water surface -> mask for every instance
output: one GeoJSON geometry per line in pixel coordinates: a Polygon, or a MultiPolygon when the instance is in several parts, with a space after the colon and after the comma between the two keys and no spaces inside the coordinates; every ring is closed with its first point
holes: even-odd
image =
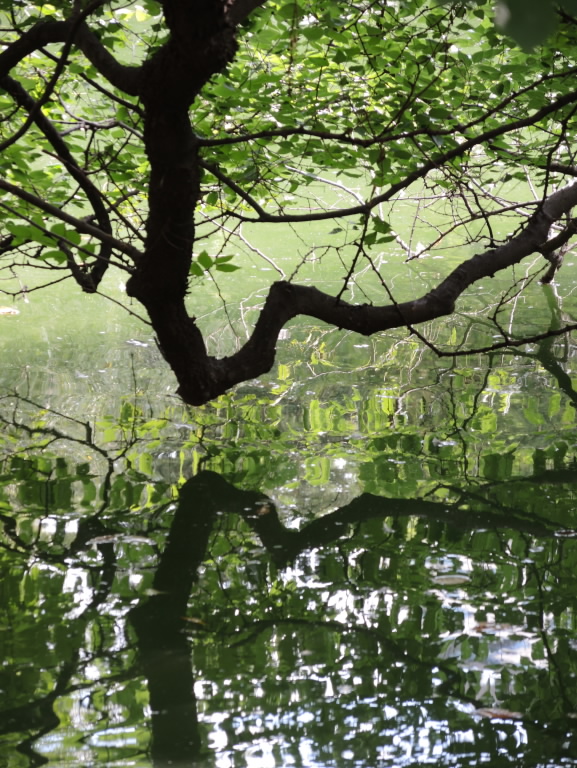
{"type": "MultiPolygon", "coordinates": [[[[301,322],[287,328],[273,372],[202,408],[187,408],[173,395],[174,385],[148,327],[112,304],[87,310],[86,300],[63,288],[50,303],[31,299],[18,316],[1,318],[0,465],[0,765],[12,768],[35,766],[199,766],[267,768],[275,766],[548,766],[577,765],[577,659],[576,348],[572,339],[545,340],[520,349],[440,359],[406,331],[366,339],[301,322]]],[[[536,285],[508,310],[520,329],[546,328],[571,315],[573,287],[571,268],[556,292],[536,285]]],[[[470,343],[486,341],[493,331],[476,311],[488,284],[456,316],[428,327],[429,336],[444,345],[459,331],[470,343]]],[[[213,293],[202,318],[215,349],[234,345],[213,293]]],[[[236,313],[238,335],[252,314],[236,313]]]]}

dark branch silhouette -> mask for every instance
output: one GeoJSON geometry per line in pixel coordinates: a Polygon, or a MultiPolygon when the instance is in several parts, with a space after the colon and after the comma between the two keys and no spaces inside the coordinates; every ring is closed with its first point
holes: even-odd
{"type": "MultiPolygon", "coordinates": [[[[126,293],[144,305],[164,356],[176,375],[179,395],[188,403],[197,406],[217,397],[236,384],[268,372],[273,367],[280,330],[293,318],[304,315],[366,336],[396,328],[409,328],[451,314],[464,291],[482,278],[492,276],[534,254],[540,254],[552,264],[544,280],[550,279],[562,263],[559,254],[574,236],[577,226],[569,217],[577,198],[575,183],[544,197],[516,235],[495,246],[489,221],[492,211],[470,212],[469,221],[482,220],[490,234],[491,247],[466,260],[425,294],[399,304],[385,291],[386,304],[349,304],[341,298],[349,280],[337,295],[285,281],[272,284],[250,338],[235,354],[220,359],[209,355],[202,332],[186,307],[190,276],[198,234],[195,214],[205,194],[203,172],[244,202],[244,209],[223,206],[217,219],[279,224],[352,218],[365,224],[356,252],[371,263],[368,224],[380,204],[389,203],[416,182],[423,182],[441,172],[460,194],[462,181],[452,165],[455,161],[473,163],[475,150],[484,146],[498,152],[498,141],[556,117],[565,126],[577,101],[577,90],[567,91],[522,114],[512,108],[520,97],[570,80],[576,67],[541,74],[466,120],[405,130],[395,127],[417,98],[425,98],[427,87],[412,81],[393,120],[360,136],[353,129],[341,133],[300,125],[214,137],[199,137],[192,124],[195,102],[207,84],[235,59],[239,26],[266,4],[264,0],[199,0],[195,3],[167,0],[162,3],[167,35],[158,47],[150,47],[141,66],[129,66],[116,59],[91,27],[91,17],[104,3],[97,0],[79,13],[73,11],[68,19],[39,21],[24,31],[0,53],[0,85],[27,119],[3,144],[9,147],[35,123],[92,207],[95,221],[85,221],[27,189],[2,178],[0,188],[22,202],[98,240],[101,249],[88,267],[78,263],[71,242],[55,241],[66,258],[68,270],[85,291],[95,292],[110,262],[130,272],[126,293]],[[74,156],[63,132],[59,132],[42,110],[66,65],[67,51],[80,51],[111,87],[138,99],[138,107],[125,100],[124,105],[140,123],[129,135],[142,138],[149,164],[145,241],[142,253],[125,240],[127,219],[117,212],[74,156]],[[294,212],[263,201],[218,161],[218,146],[253,140],[273,140],[280,137],[303,137],[341,146],[375,147],[381,162],[400,140],[413,140],[420,161],[382,188],[375,184],[368,197],[349,207],[294,212]],[[18,80],[18,66],[31,54],[55,42],[63,44],[50,80],[39,100],[32,99],[18,80]],[[437,148],[427,151],[418,141],[429,138],[437,148]],[[442,137],[451,139],[443,150],[442,137]]],[[[572,174],[571,165],[549,160],[547,171],[572,174]]],[[[443,46],[437,46],[440,73],[449,67],[443,46]]],[[[486,349],[525,343],[520,339],[505,338],[486,349]]],[[[93,84],[116,104],[118,97],[100,83],[93,84]]],[[[347,274],[351,278],[355,260],[347,274]]]]}

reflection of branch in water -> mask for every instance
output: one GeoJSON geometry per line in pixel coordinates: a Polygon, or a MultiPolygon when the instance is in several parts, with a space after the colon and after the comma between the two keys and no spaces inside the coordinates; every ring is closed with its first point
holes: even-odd
{"type": "Polygon", "coordinates": [[[59,672],[53,690],[43,697],[11,710],[2,712],[2,724],[0,728],[0,735],[18,731],[33,731],[33,733],[19,743],[16,748],[19,753],[25,755],[30,762],[30,766],[39,766],[48,763],[49,759],[38,754],[33,747],[34,742],[46,734],[56,729],[61,722],[54,711],[54,703],[59,697],[67,692],[67,685],[75,671],[79,653],[74,653],[74,659],[63,665],[59,672]]]}
{"type": "MultiPolygon", "coordinates": [[[[257,535],[277,566],[286,565],[303,551],[336,542],[349,532],[351,526],[373,518],[415,516],[447,522],[465,529],[484,528],[512,528],[533,533],[550,534],[555,528],[544,520],[529,519],[522,511],[508,509],[497,512],[464,510],[461,502],[452,506],[427,500],[392,499],[363,494],[350,503],[306,525],[299,531],[287,529],[280,519],[274,503],[262,493],[236,488],[215,472],[205,470],[183,484],[166,546],[153,581],[155,594],[130,612],[130,619],[137,635],[141,666],[148,683],[152,716],[152,758],[155,765],[163,765],[168,761],[191,762],[198,759],[202,750],[189,645],[185,630],[189,596],[198,568],[205,559],[209,539],[218,516],[232,514],[242,517],[257,535]]],[[[378,658],[386,650],[395,661],[411,666],[441,669],[445,678],[442,691],[478,707],[479,702],[463,693],[459,667],[441,659],[435,641],[430,642],[426,654],[414,654],[408,646],[378,628],[313,617],[273,616],[248,622],[241,628],[219,638],[232,640],[232,647],[251,643],[261,633],[279,626],[304,627],[350,635],[361,634],[374,640],[378,658]]]]}
{"type": "Polygon", "coordinates": [[[559,645],[568,643],[568,638],[563,635],[557,639],[555,651],[552,649],[548,634],[546,627],[547,621],[545,614],[545,605],[544,594],[546,590],[543,581],[542,576],[535,564],[531,563],[529,566],[531,572],[537,583],[538,605],[538,629],[541,640],[548,663],[549,668],[554,673],[563,707],[565,713],[569,714],[574,712],[574,702],[567,691],[566,678],[565,672],[561,667],[558,658],[559,645]]]}
{"type": "MultiPolygon", "coordinates": [[[[90,448],[112,463],[107,452],[94,442],[91,424],[68,416],[52,408],[43,406],[39,403],[14,392],[0,397],[0,401],[14,402],[11,420],[0,414],[0,422],[7,427],[13,427],[27,434],[31,437],[44,437],[47,441],[40,447],[44,448],[57,441],[73,442],[90,448]],[[17,403],[24,403],[38,409],[42,413],[54,415],[82,428],[85,434],[84,438],[75,437],[53,427],[43,426],[30,426],[24,421],[16,420],[17,403]]],[[[27,449],[23,448],[20,452],[25,453],[27,449]]]]}
{"type": "MultiPolygon", "coordinates": [[[[482,486],[478,487],[474,494],[462,495],[458,503],[452,504],[421,499],[407,499],[391,498],[364,493],[345,505],[304,525],[300,531],[287,528],[280,519],[274,502],[262,493],[238,489],[212,470],[203,470],[184,484],[181,489],[179,503],[167,545],[154,582],[154,589],[171,593],[183,616],[186,606],[186,601],[196,570],[204,557],[210,527],[217,514],[236,514],[244,518],[251,528],[258,536],[278,568],[285,566],[306,550],[331,544],[347,534],[351,526],[376,518],[420,517],[449,523],[465,530],[480,528],[507,528],[538,535],[551,535],[557,527],[546,519],[527,514],[524,510],[507,506],[495,512],[493,502],[482,494],[482,486]],[[463,509],[463,500],[490,503],[491,508],[484,510],[463,509]]],[[[488,483],[486,487],[489,491],[494,484],[488,483]]]]}
{"type": "MultiPolygon", "coordinates": [[[[261,495],[251,511],[246,504],[248,492],[232,489],[239,495],[237,513],[242,514],[256,533],[279,567],[292,562],[296,556],[306,550],[331,544],[347,533],[350,526],[376,518],[420,517],[449,523],[463,530],[470,530],[478,528],[505,528],[528,532],[537,535],[550,535],[557,528],[547,520],[527,515],[524,511],[508,507],[496,513],[490,509],[483,510],[463,509],[462,502],[451,504],[420,499],[405,499],[382,497],[367,493],[362,494],[348,504],[307,524],[299,531],[286,528],[280,520],[274,504],[268,499],[265,503],[261,495]],[[258,513],[266,503],[266,514],[258,513]]],[[[479,494],[479,498],[486,502],[486,498],[479,494]]]]}
{"type": "MultiPolygon", "coordinates": [[[[49,407],[45,407],[33,400],[15,393],[0,397],[0,403],[7,401],[9,405],[14,401],[10,419],[0,412],[0,424],[9,429],[14,428],[34,439],[41,441],[40,446],[37,441],[33,447],[44,449],[56,442],[64,442],[88,448],[104,459],[107,469],[101,487],[101,494],[102,502],[96,516],[100,515],[108,508],[110,501],[111,480],[115,470],[115,461],[126,454],[128,447],[113,457],[95,442],[92,427],[89,422],[83,422],[49,407]],[[85,436],[77,437],[54,427],[37,424],[31,427],[26,423],[25,419],[18,418],[18,406],[20,402],[35,408],[40,412],[61,418],[70,424],[80,427],[85,436]]],[[[20,453],[27,457],[31,446],[25,446],[16,452],[12,447],[10,454],[11,458],[20,453]]],[[[33,470],[38,475],[38,468],[33,470]]]]}
{"type": "MultiPolygon", "coordinates": [[[[566,394],[574,408],[577,408],[577,393],[574,388],[571,378],[563,368],[554,353],[554,339],[548,338],[541,341],[536,352],[532,355],[527,356],[538,359],[542,365],[556,380],[560,390],[566,394]]],[[[558,330],[561,326],[562,321],[559,300],[552,285],[546,284],[543,288],[551,314],[550,330],[558,330]]]]}
{"type": "MultiPolygon", "coordinates": [[[[78,650],[83,640],[79,639],[78,646],[74,651],[71,658],[60,667],[54,687],[50,692],[23,705],[0,711],[0,736],[28,731],[34,731],[14,748],[27,757],[31,767],[44,765],[52,761],[37,752],[34,747],[35,742],[43,736],[58,728],[62,723],[54,711],[54,704],[61,697],[69,697],[75,693],[87,690],[86,680],[76,683],[69,682],[78,675],[79,667],[87,665],[92,660],[83,654],[81,662],[78,650]]],[[[134,669],[128,668],[119,673],[102,677],[97,681],[102,685],[114,686],[132,679],[134,675],[134,669]]],[[[76,637],[81,638],[83,634],[81,630],[76,637]]],[[[92,612],[87,618],[93,618],[92,612]]],[[[88,738],[87,734],[82,740],[88,738]]]]}
{"type": "Polygon", "coordinates": [[[561,311],[560,300],[553,285],[546,284],[542,286],[545,297],[551,314],[551,318],[549,331],[534,338],[539,343],[535,352],[531,352],[519,349],[515,351],[515,356],[533,360],[538,360],[546,371],[555,379],[559,388],[568,398],[572,407],[577,408],[577,392],[574,387],[571,377],[563,368],[561,362],[555,354],[555,348],[559,335],[562,335],[565,346],[565,353],[562,358],[566,361],[569,336],[564,332],[568,329],[574,330],[577,326],[567,324],[563,327],[563,320],[561,311]]]}
{"type": "MultiPolygon", "coordinates": [[[[68,696],[75,691],[85,688],[85,682],[73,684],[72,679],[79,674],[79,666],[88,664],[88,658],[81,651],[86,630],[90,622],[98,616],[99,608],[109,596],[116,571],[115,555],[112,547],[105,547],[100,549],[104,558],[102,567],[99,571],[100,578],[98,586],[94,591],[93,598],[81,614],[75,617],[73,627],[73,636],[68,636],[68,642],[72,650],[56,675],[56,680],[52,690],[45,695],[31,701],[26,704],[2,711],[0,715],[0,735],[28,731],[29,735],[16,746],[17,751],[27,757],[31,766],[39,766],[48,763],[49,759],[42,756],[34,749],[35,742],[43,736],[60,727],[60,720],[54,710],[54,704],[60,697],[68,696]]],[[[130,672],[125,671],[119,676],[109,676],[109,682],[130,677],[130,672]]]]}

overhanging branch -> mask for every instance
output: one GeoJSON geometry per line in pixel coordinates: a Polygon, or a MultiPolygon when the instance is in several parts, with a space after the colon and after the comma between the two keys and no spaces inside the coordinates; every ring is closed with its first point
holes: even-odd
{"type": "Polygon", "coordinates": [[[199,394],[194,382],[185,376],[179,379],[181,397],[191,404],[200,404],[221,394],[236,384],[269,371],[274,364],[277,340],[281,330],[287,322],[299,315],[309,316],[339,328],[353,331],[366,336],[399,327],[410,327],[451,314],[460,295],[472,284],[520,262],[528,256],[544,248],[551,224],[577,205],[577,182],[551,194],[527,223],[521,233],[505,244],[476,255],[465,261],[450,273],[438,286],[423,296],[414,300],[385,306],[351,305],[314,287],[297,285],[282,281],[272,285],[251,337],[239,351],[230,357],[219,360],[209,359],[210,386],[203,380],[203,394],[199,394]]]}
{"type": "Polygon", "coordinates": [[[225,11],[227,18],[233,25],[237,25],[241,23],[256,9],[264,5],[265,5],[266,0],[228,0],[225,11]]]}
{"type": "MultiPolygon", "coordinates": [[[[0,78],[0,86],[4,89],[14,98],[15,102],[24,108],[32,116],[34,121],[56,152],[65,167],[84,192],[92,207],[99,226],[102,232],[112,236],[112,230],[110,220],[99,190],[87,175],[77,164],[66,143],[51,122],[37,106],[36,102],[19,83],[11,77],[0,78]]],[[[110,242],[100,241],[100,252],[89,272],[81,272],[73,268],[73,274],[86,292],[94,292],[103,278],[109,264],[112,247],[110,242]],[[82,281],[78,280],[78,274],[82,274],[82,281]]],[[[67,255],[69,263],[75,263],[70,251],[67,255]]]]}
{"type": "Polygon", "coordinates": [[[77,19],[72,18],[64,21],[39,21],[31,27],[19,38],[8,46],[0,55],[0,78],[8,75],[11,70],[30,54],[51,43],[65,43],[74,35],[74,43],[100,73],[114,86],[128,94],[135,96],[139,94],[139,89],[141,68],[121,65],[102,44],[85,22],[78,23],[77,19]]]}
{"type": "Polygon", "coordinates": [[[302,214],[272,214],[260,209],[258,219],[231,211],[227,212],[230,216],[246,222],[283,223],[316,221],[340,218],[357,215],[365,215],[383,203],[390,201],[403,190],[407,189],[415,182],[425,178],[428,174],[455,159],[466,155],[475,147],[489,144],[495,139],[507,134],[536,124],[548,116],[571,104],[577,103],[577,90],[573,90],[534,112],[525,118],[517,119],[484,132],[463,141],[451,149],[436,156],[406,175],[402,180],[392,185],[384,192],[359,205],[341,209],[302,214]]]}
{"type": "Polygon", "coordinates": [[[141,252],[129,244],[121,241],[91,224],[71,215],[31,193],[0,178],[0,188],[18,198],[68,224],[79,232],[93,236],[101,242],[109,244],[112,248],[130,257],[136,263],[141,257],[141,252]]]}

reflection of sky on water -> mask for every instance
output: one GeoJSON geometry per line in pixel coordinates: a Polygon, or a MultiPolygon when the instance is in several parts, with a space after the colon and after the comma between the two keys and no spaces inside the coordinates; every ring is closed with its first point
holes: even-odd
{"type": "MultiPolygon", "coordinates": [[[[317,711],[310,711],[310,699],[303,703],[296,688],[290,696],[292,710],[281,713],[265,712],[269,703],[258,679],[250,682],[255,697],[262,697],[263,709],[238,715],[231,720],[227,712],[203,715],[202,720],[211,726],[210,743],[217,753],[215,765],[219,768],[232,768],[241,764],[253,768],[280,768],[293,765],[305,768],[350,765],[372,768],[376,764],[363,755],[363,734],[372,734],[383,742],[376,756],[377,766],[405,766],[430,763],[459,766],[466,755],[461,748],[470,743],[472,759],[479,736],[473,728],[455,728],[452,718],[456,710],[478,722],[482,715],[492,717],[496,741],[520,747],[529,740],[523,723],[510,721],[515,714],[500,709],[477,711],[474,705],[447,699],[447,720],[431,717],[429,701],[404,701],[401,707],[390,706],[392,691],[387,690],[386,680],[375,668],[373,678],[377,693],[373,696],[354,695],[364,681],[349,664],[341,663],[338,672],[328,671],[324,664],[306,664],[307,650],[301,653],[299,666],[283,682],[288,687],[304,679],[318,683],[324,705],[317,711]],[[332,701],[340,723],[326,722],[327,729],[339,728],[342,740],[352,745],[339,756],[323,756],[323,748],[306,737],[306,724],[322,722],[332,701]],[[419,727],[403,723],[408,712],[418,713],[419,727]],[[461,745],[458,757],[448,757],[447,752],[456,744],[461,745]],[[358,710],[372,712],[374,716],[358,717],[358,710]],[[294,758],[295,738],[298,744],[299,760],[294,758]],[[234,734],[234,744],[229,743],[231,730],[234,734]]],[[[487,668],[492,665],[509,666],[522,665],[524,657],[536,666],[546,666],[543,660],[531,660],[532,644],[538,639],[521,628],[497,624],[489,611],[483,627],[478,620],[479,608],[467,604],[467,594],[463,589],[433,590],[442,600],[446,609],[463,613],[463,624],[461,632],[442,634],[439,638],[448,642],[440,658],[460,657],[463,635],[481,637],[486,634],[497,639],[490,641],[485,662],[462,659],[460,665],[464,672],[481,671],[474,696],[497,705],[496,685],[501,670],[487,668]]],[[[399,595],[389,588],[365,591],[361,596],[348,589],[329,590],[327,582],[317,577],[323,552],[311,551],[282,573],[284,583],[292,582],[313,592],[318,591],[320,600],[331,619],[346,625],[371,626],[383,609],[389,615],[399,595]]],[[[455,569],[462,574],[471,573],[476,565],[471,558],[449,555],[430,559],[429,566],[433,574],[446,574],[455,569]]],[[[195,689],[199,698],[209,703],[215,689],[205,681],[195,689]]],[[[397,627],[409,617],[409,607],[401,606],[394,617],[397,627]]],[[[351,650],[343,642],[338,652],[344,658],[351,650]]],[[[359,550],[351,552],[350,563],[363,553],[359,550]]],[[[493,759],[488,752],[485,760],[493,759]]]]}
{"type": "MultiPolygon", "coordinates": [[[[218,768],[235,768],[241,764],[251,768],[283,768],[288,765],[303,768],[322,768],[329,766],[353,765],[362,768],[377,768],[431,764],[447,766],[462,766],[468,764],[467,757],[479,759],[474,746],[478,737],[473,728],[452,728],[449,721],[427,718],[426,709],[421,706],[423,721],[416,729],[398,722],[399,714],[397,710],[384,706],[384,715],[391,727],[379,728],[378,720],[362,722],[353,717],[344,717],[343,724],[348,730],[344,740],[349,739],[351,747],[329,757],[310,739],[305,736],[297,742],[299,759],[295,759],[294,744],[289,743],[281,734],[266,738],[250,738],[251,734],[267,728],[274,731],[283,726],[283,718],[267,718],[265,722],[260,718],[237,720],[235,729],[236,743],[230,746],[226,733],[217,727],[211,733],[211,746],[217,754],[214,765],[218,768]],[[379,730],[383,742],[372,759],[361,756],[363,735],[379,730]],[[243,740],[243,733],[251,740],[243,740]],[[457,745],[459,750],[450,755],[457,745]]],[[[510,749],[512,743],[517,749],[528,743],[527,732],[523,725],[496,719],[492,724],[495,740],[502,743],[504,749],[510,749]]],[[[315,714],[308,712],[296,717],[296,723],[306,723],[315,718],[315,714]]],[[[481,762],[491,763],[495,755],[481,753],[481,762]]],[[[334,723],[327,723],[327,730],[342,727],[334,723]]],[[[294,726],[295,721],[284,724],[294,726]]],[[[454,707],[449,703],[448,712],[454,707]]],[[[476,720],[474,713],[468,712],[476,720]]]]}

